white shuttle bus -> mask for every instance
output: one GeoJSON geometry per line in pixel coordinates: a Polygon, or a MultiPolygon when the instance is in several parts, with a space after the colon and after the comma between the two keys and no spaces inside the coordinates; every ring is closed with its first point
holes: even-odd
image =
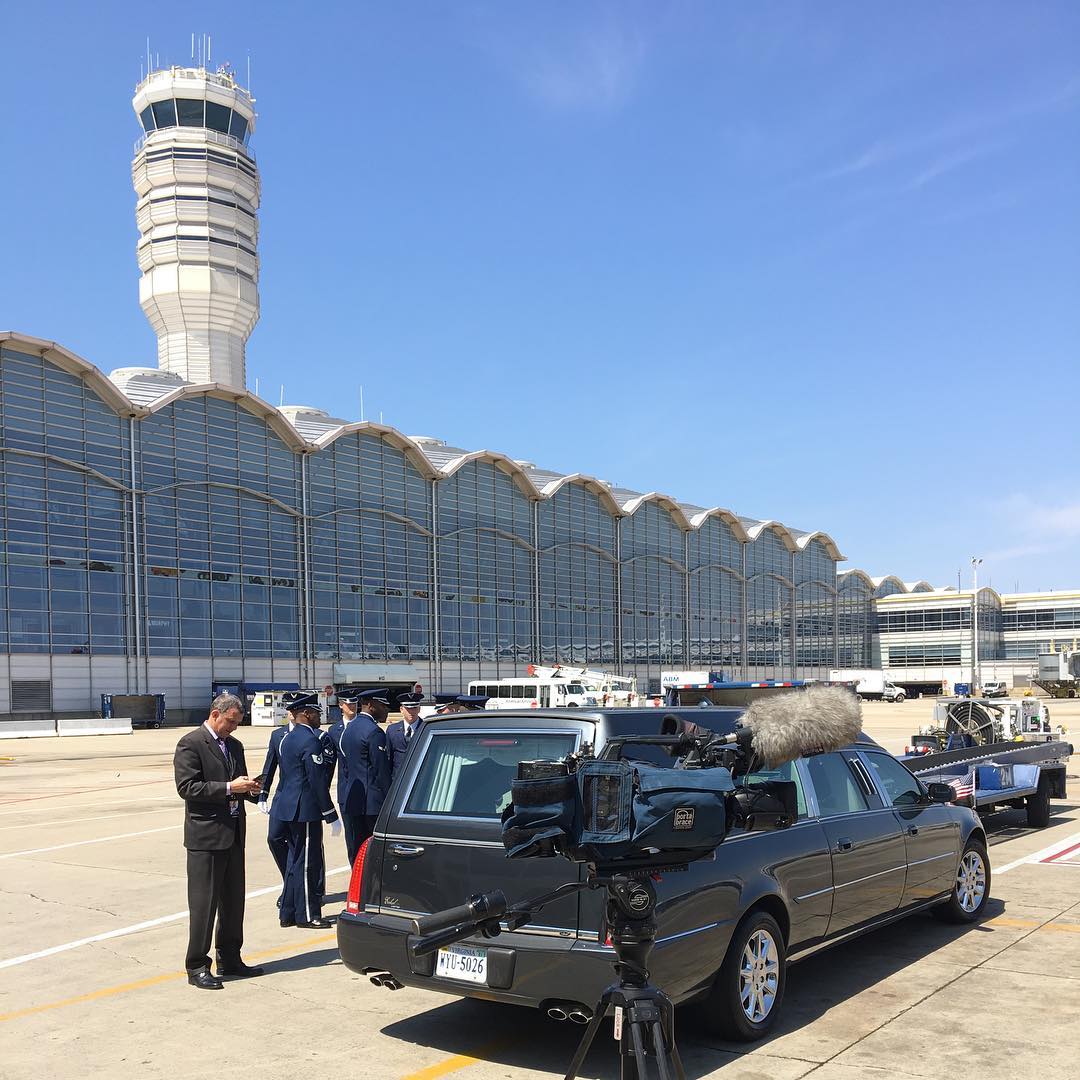
{"type": "Polygon", "coordinates": [[[593,707],[597,705],[597,697],[582,682],[574,680],[526,677],[469,682],[468,695],[484,695],[488,696],[487,710],[570,707],[593,707]]]}

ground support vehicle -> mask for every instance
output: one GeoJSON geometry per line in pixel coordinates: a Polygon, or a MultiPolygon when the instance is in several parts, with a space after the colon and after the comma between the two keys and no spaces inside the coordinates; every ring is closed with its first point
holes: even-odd
{"type": "Polygon", "coordinates": [[[938,698],[935,704],[932,723],[916,732],[909,740],[908,752],[938,752],[956,746],[987,745],[1004,742],[1060,742],[1068,732],[1059,725],[1052,725],[1049,709],[1045,703],[1035,698],[991,702],[985,699],[963,698],[938,698]]]}
{"type": "MultiPolygon", "coordinates": [[[[699,1002],[707,1024],[729,1038],[753,1040],[767,1033],[777,1017],[790,962],[924,908],[963,922],[979,918],[989,895],[990,873],[985,834],[976,813],[951,803],[952,789],[925,784],[865,735],[843,751],[813,756],[745,778],[750,785],[778,779],[796,784],[799,819],[786,829],[729,835],[712,858],[698,861],[658,882],[658,935],[650,966],[653,982],[678,1002],[699,1002]]],[[[588,744],[598,751],[614,736],[658,734],[662,718],[654,708],[462,714],[430,720],[412,743],[371,836],[354,865],[346,906],[336,926],[344,966],[392,989],[405,985],[543,1009],[553,1018],[587,1022],[603,989],[612,981],[612,952],[601,927],[602,897],[590,892],[567,897],[544,909],[541,921],[494,938],[475,937],[416,959],[408,949],[420,916],[458,905],[474,893],[502,889],[512,901],[538,895],[585,874],[582,866],[561,858],[506,860],[499,821],[519,760],[559,758],[588,744]]],[[[719,732],[732,732],[741,708],[690,708],[676,715],[719,732]]],[[[658,747],[636,747],[629,756],[672,764],[658,747]]]]}
{"type": "Polygon", "coordinates": [[[907,696],[905,690],[890,681],[882,669],[835,669],[830,671],[829,681],[833,683],[845,683],[852,684],[855,691],[860,697],[869,700],[883,700],[891,702],[903,702],[907,696]]]}
{"type": "Polygon", "coordinates": [[[790,680],[726,681],[711,675],[700,681],[675,682],[664,680],[662,684],[664,691],[664,703],[668,708],[719,706],[745,706],[757,698],[808,686],[810,681],[790,680]]]}
{"type": "Polygon", "coordinates": [[[527,674],[538,679],[557,679],[579,681],[585,685],[587,692],[593,695],[595,703],[603,707],[614,706],[633,706],[638,704],[637,681],[635,677],[619,675],[601,670],[563,665],[553,665],[547,666],[530,664],[527,669],[527,674]]]}
{"type": "Polygon", "coordinates": [[[1050,798],[1066,798],[1066,764],[1073,751],[1072,745],[1065,742],[1009,742],[932,753],[906,755],[899,759],[924,783],[947,783],[955,790],[957,804],[973,807],[980,815],[987,815],[1006,808],[1026,809],[1028,824],[1039,829],[1050,823],[1050,798]]]}
{"type": "Polygon", "coordinates": [[[565,678],[545,678],[526,677],[495,680],[476,680],[468,683],[468,695],[487,696],[486,710],[533,708],[571,708],[590,707],[599,704],[598,698],[582,681],[565,678]]]}
{"type": "Polygon", "coordinates": [[[1038,677],[1031,680],[1053,698],[1075,698],[1080,696],[1080,651],[1075,647],[1071,650],[1064,649],[1050,653],[1040,654],[1038,658],[1038,677]]]}

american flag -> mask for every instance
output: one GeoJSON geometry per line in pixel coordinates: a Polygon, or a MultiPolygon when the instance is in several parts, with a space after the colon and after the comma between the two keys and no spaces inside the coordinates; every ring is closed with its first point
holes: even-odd
{"type": "Polygon", "coordinates": [[[973,796],[974,792],[974,774],[969,772],[965,777],[960,777],[952,778],[946,781],[954,790],[957,798],[964,798],[973,796]]]}

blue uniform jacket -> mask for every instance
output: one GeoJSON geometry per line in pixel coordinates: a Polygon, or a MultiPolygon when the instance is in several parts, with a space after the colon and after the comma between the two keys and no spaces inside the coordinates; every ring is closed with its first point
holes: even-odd
{"type": "Polygon", "coordinates": [[[316,732],[322,747],[323,768],[326,772],[328,787],[332,786],[332,782],[338,755],[337,743],[333,740],[329,732],[321,729],[316,732]]]}
{"type": "Polygon", "coordinates": [[[353,816],[377,816],[390,786],[391,770],[385,733],[367,714],[360,713],[347,725],[341,738],[341,759],[347,770],[345,793],[338,797],[343,812],[353,816]]]}
{"type": "Polygon", "coordinates": [[[266,756],[262,770],[262,787],[258,802],[264,802],[268,799],[271,787],[279,765],[279,747],[282,739],[288,730],[289,726],[278,726],[271,732],[266,756]]]}
{"type": "MultiPolygon", "coordinates": [[[[396,777],[404,761],[409,743],[406,739],[404,721],[398,721],[388,726],[386,732],[392,776],[396,777]]],[[[423,721],[418,719],[414,722],[411,739],[415,739],[423,726],[423,721]]]]}
{"type": "Polygon", "coordinates": [[[329,792],[331,778],[326,769],[322,752],[323,744],[318,735],[309,727],[298,723],[282,737],[278,746],[280,782],[271,806],[271,817],[285,821],[335,821],[337,817],[329,792]]]}
{"type": "Polygon", "coordinates": [[[342,737],[346,726],[343,720],[339,721],[332,725],[327,733],[336,750],[337,768],[337,799],[339,807],[344,813],[345,797],[348,787],[348,764],[341,752],[342,737]]]}

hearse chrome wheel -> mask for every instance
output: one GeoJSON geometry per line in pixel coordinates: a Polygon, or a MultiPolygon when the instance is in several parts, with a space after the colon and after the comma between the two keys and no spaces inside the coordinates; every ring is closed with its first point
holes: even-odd
{"type": "Polygon", "coordinates": [[[779,978],[779,960],[775,940],[766,929],[758,929],[749,938],[743,950],[740,964],[739,985],[740,1000],[744,1014],[752,1023],[760,1023],[769,1015],[775,1002],[779,978]]]}
{"type": "Polygon", "coordinates": [[[955,889],[957,901],[963,911],[970,914],[975,912],[981,905],[986,892],[986,867],[981,851],[970,847],[965,853],[959,865],[955,889]]]}

